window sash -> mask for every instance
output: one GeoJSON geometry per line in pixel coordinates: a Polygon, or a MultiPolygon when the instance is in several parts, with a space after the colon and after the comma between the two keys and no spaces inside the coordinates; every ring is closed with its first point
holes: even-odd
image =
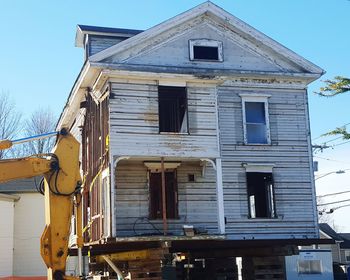
{"type": "Polygon", "coordinates": [[[243,131],[244,135],[244,143],[249,145],[250,144],[254,145],[265,144],[271,144],[270,133],[269,117],[268,108],[268,98],[271,96],[267,94],[255,94],[243,93],[238,95],[242,98],[243,131]]]}

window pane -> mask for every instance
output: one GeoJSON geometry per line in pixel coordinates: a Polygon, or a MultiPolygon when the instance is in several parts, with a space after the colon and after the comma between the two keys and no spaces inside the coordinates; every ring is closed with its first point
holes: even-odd
{"type": "Polygon", "coordinates": [[[321,262],[320,260],[299,260],[298,263],[298,270],[299,274],[320,274],[322,273],[322,269],[321,262]]]}
{"type": "Polygon", "coordinates": [[[245,106],[246,120],[247,123],[259,123],[264,124],[266,123],[265,118],[265,110],[264,106],[265,106],[264,102],[245,102],[245,106]]]}
{"type": "Polygon", "coordinates": [[[251,143],[266,144],[267,142],[266,124],[251,124],[247,123],[246,126],[247,139],[247,143],[251,143]]]}

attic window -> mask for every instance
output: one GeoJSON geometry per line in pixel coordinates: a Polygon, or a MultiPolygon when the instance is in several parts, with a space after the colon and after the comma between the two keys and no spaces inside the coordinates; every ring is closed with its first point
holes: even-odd
{"type": "Polygon", "coordinates": [[[195,61],[199,60],[208,61],[223,61],[223,57],[222,42],[214,40],[204,39],[197,39],[195,40],[190,40],[189,42],[190,54],[190,60],[195,61]]]}

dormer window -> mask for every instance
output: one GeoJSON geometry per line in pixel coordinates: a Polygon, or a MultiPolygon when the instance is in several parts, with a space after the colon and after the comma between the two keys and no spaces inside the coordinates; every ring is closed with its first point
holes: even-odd
{"type": "Polygon", "coordinates": [[[206,39],[198,39],[194,40],[189,40],[190,56],[190,60],[195,61],[216,61],[220,62],[223,61],[223,55],[222,42],[214,40],[206,39]]]}

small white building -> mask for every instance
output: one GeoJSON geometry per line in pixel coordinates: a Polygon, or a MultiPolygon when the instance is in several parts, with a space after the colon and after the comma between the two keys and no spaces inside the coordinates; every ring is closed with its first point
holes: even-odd
{"type": "Polygon", "coordinates": [[[286,280],[297,280],[299,279],[308,280],[318,279],[316,280],[333,280],[332,255],[331,250],[323,249],[306,249],[304,250],[300,250],[299,255],[285,256],[286,266],[286,280]]]}
{"type": "Polygon", "coordinates": [[[45,225],[44,210],[44,197],[36,191],[35,184],[33,179],[26,179],[0,184],[0,246],[1,250],[0,259],[0,279],[4,277],[30,277],[31,279],[42,278],[46,278],[46,267],[40,256],[40,237],[45,225]]]}

